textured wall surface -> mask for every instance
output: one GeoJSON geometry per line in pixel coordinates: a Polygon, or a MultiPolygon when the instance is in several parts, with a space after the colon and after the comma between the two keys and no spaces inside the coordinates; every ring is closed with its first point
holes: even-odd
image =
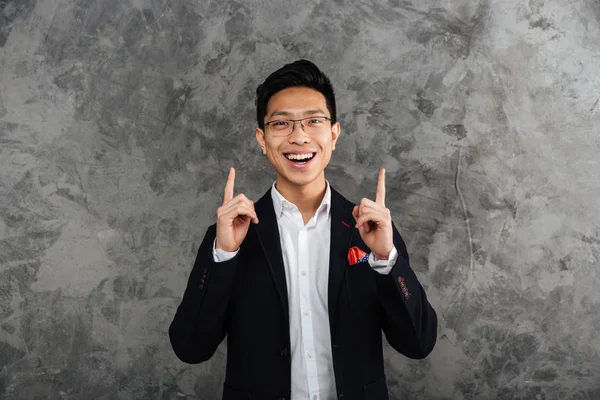
{"type": "Polygon", "coordinates": [[[427,360],[411,361],[386,347],[386,369],[392,399],[600,399],[600,103],[600,3],[596,0],[422,0],[289,2],[282,0],[233,1],[175,0],[0,0],[0,399],[219,399],[224,375],[224,345],[208,363],[188,367],[174,358],[166,331],[182,294],[201,238],[214,217],[230,165],[238,168],[237,190],[256,200],[275,177],[255,142],[253,91],[271,70],[299,58],[312,59],[330,75],[337,91],[342,134],[326,177],[351,200],[374,196],[377,168],[386,166],[389,208],[408,245],[412,263],[439,315],[439,344],[427,360]]]}

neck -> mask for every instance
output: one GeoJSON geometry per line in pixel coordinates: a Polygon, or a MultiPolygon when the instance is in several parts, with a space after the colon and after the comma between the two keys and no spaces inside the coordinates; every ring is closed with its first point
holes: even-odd
{"type": "Polygon", "coordinates": [[[328,187],[323,174],[314,181],[306,185],[298,186],[278,176],[276,184],[276,188],[283,197],[290,202],[296,205],[301,213],[304,215],[314,215],[314,214],[321,203],[328,187]]]}

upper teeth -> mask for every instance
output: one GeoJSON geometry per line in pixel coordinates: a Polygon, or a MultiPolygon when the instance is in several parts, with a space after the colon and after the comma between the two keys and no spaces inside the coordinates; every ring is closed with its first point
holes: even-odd
{"type": "Polygon", "coordinates": [[[285,156],[289,159],[296,160],[301,160],[309,158],[313,156],[313,153],[308,153],[304,154],[289,154],[285,156]]]}

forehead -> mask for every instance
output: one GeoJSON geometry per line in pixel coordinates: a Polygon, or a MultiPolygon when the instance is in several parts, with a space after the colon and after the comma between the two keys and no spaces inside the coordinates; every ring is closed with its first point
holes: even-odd
{"type": "Polygon", "coordinates": [[[308,110],[320,109],[327,112],[326,100],[323,94],[313,89],[302,87],[291,87],[278,92],[271,97],[267,105],[267,116],[277,112],[285,111],[294,114],[301,114],[303,111],[308,110]]]}

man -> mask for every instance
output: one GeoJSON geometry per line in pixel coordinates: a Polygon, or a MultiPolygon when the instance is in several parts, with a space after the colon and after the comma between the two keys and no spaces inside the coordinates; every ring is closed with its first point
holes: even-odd
{"type": "Polygon", "coordinates": [[[277,180],[259,201],[254,203],[241,193],[234,197],[235,170],[230,168],[222,206],[218,208],[216,224],[210,226],[201,245],[182,300],[169,330],[170,340],[175,353],[185,363],[199,363],[209,359],[227,335],[227,365],[223,399],[347,400],[388,398],[382,351],[382,329],[393,348],[410,358],[425,358],[432,350],[436,341],[437,317],[410,265],[406,247],[385,206],[385,170],[380,170],[375,201],[363,198],[358,206],[348,201],[325,181],[324,172],[340,134],[340,125],[337,121],[334,91],[328,78],[313,64],[300,59],[274,72],[257,89],[257,142],[275,169],[277,180]]]}

